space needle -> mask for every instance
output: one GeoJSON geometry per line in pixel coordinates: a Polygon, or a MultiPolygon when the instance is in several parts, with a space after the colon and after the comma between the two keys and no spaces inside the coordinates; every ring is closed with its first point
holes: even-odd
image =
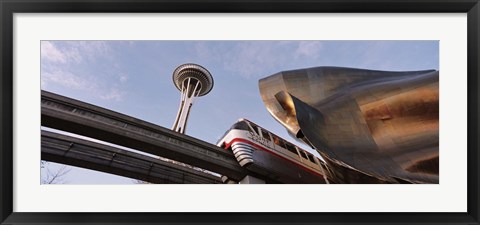
{"type": "Polygon", "coordinates": [[[196,64],[191,63],[187,63],[179,66],[174,70],[172,78],[174,83],[176,87],[181,93],[180,105],[175,122],[172,128],[175,131],[184,134],[186,129],[188,117],[192,106],[194,101],[196,97],[203,96],[209,93],[213,87],[214,82],[212,76],[208,70],[201,66],[196,64]]]}

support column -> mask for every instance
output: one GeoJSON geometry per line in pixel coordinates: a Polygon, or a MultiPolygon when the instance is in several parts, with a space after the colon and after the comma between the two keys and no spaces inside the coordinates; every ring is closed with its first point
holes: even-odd
{"type": "Polygon", "coordinates": [[[265,184],[266,182],[264,180],[248,175],[240,181],[239,184],[265,184]]]}

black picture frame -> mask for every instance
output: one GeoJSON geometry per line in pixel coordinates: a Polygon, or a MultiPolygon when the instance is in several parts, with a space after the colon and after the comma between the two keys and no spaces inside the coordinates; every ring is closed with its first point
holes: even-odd
{"type": "Polygon", "coordinates": [[[479,17],[480,9],[479,0],[407,0],[403,1],[393,0],[333,0],[266,0],[248,1],[232,0],[228,1],[212,0],[145,0],[141,1],[129,0],[74,0],[70,1],[54,0],[0,0],[1,20],[1,53],[0,67],[2,72],[0,78],[1,87],[0,96],[1,104],[0,165],[0,218],[1,224],[171,224],[313,224],[470,224],[479,224],[479,187],[478,120],[479,106],[478,102],[479,72],[479,17]],[[173,13],[187,12],[192,13],[311,13],[414,13],[418,12],[433,13],[467,13],[468,33],[468,176],[468,213],[462,213],[52,213],[33,213],[13,212],[13,139],[13,87],[13,13],[82,13],[123,13],[127,12],[142,13],[164,12],[173,13]]]}

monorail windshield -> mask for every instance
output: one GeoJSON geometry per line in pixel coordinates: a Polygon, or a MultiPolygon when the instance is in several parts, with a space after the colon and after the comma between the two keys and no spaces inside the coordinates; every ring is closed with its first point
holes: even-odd
{"type": "Polygon", "coordinates": [[[248,125],[245,121],[240,121],[232,125],[230,129],[229,130],[235,129],[242,130],[250,131],[251,130],[248,125]]]}
{"type": "Polygon", "coordinates": [[[227,135],[230,131],[234,129],[239,130],[252,131],[247,122],[242,120],[235,123],[227,130],[217,142],[219,141],[227,135]]]}

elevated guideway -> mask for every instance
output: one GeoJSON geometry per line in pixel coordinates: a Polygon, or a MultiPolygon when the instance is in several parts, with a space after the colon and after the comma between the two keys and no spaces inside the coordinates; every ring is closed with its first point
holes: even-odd
{"type": "MultiPolygon", "coordinates": [[[[249,172],[240,166],[232,153],[212,144],[203,141],[142,120],[90,104],[48,92],[42,90],[41,97],[41,122],[42,126],[56,129],[77,134],[148,153],[181,162],[227,176],[236,180],[242,180],[249,172]]],[[[62,143],[52,135],[44,132],[42,136],[42,156],[44,152],[43,147],[45,143],[45,159],[49,158],[54,161],[59,161],[59,155],[62,147],[52,149],[52,144],[56,141],[62,143]]],[[[108,157],[110,153],[104,148],[94,148],[89,149],[100,156],[108,157]]],[[[105,169],[114,174],[127,173],[118,171],[126,168],[126,163],[124,168],[111,168],[105,169]]],[[[73,163],[79,163],[78,158],[72,157],[69,162],[73,163]]],[[[98,168],[103,164],[105,159],[98,159],[98,168]]],[[[134,176],[144,176],[146,171],[138,173],[143,175],[134,176]]],[[[130,154],[129,158],[136,158],[130,154]]],[[[158,177],[158,182],[163,178],[158,177]]],[[[68,140],[62,144],[68,144],[68,140]]],[[[84,146],[89,146],[83,142],[84,146]]]]}
{"type": "Polygon", "coordinates": [[[158,184],[209,184],[222,183],[220,177],[170,162],[162,160],[145,155],[111,146],[48,131],[42,131],[41,144],[41,156],[43,160],[85,168],[130,178],[158,184]]]}

